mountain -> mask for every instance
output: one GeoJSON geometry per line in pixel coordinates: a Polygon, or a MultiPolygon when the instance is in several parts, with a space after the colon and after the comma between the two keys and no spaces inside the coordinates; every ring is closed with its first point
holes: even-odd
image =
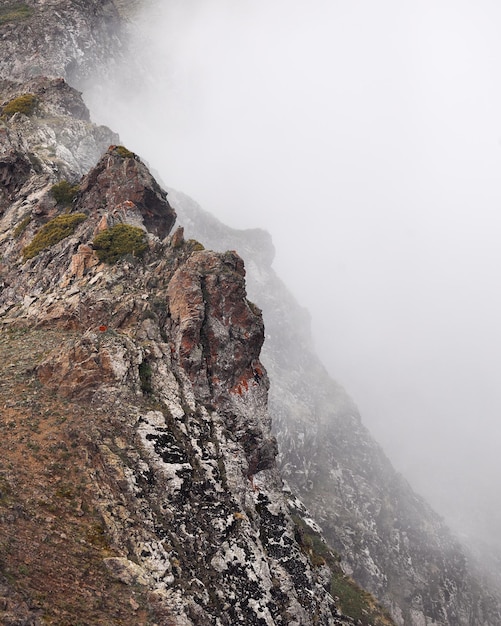
{"type": "Polygon", "coordinates": [[[298,304],[272,268],[274,252],[270,236],[263,230],[235,230],[224,225],[183,194],[171,189],[169,197],[188,233],[213,249],[237,249],[245,260],[249,295],[262,309],[267,333],[261,357],[271,378],[269,407],[279,447],[279,464],[283,475],[294,492],[299,495],[321,527],[329,543],[341,556],[343,568],[361,585],[372,592],[390,611],[397,624],[437,624],[498,624],[501,620],[498,596],[465,550],[452,535],[444,522],[394,469],[382,450],[364,426],[355,404],[340,385],[330,378],[315,352],[311,337],[308,313],[298,304]]]}
{"type": "Polygon", "coordinates": [[[0,370],[2,457],[0,461],[0,616],[3,624],[230,624],[283,625],[500,624],[498,600],[475,580],[462,551],[440,521],[395,472],[363,426],[353,404],[339,385],[330,380],[312,349],[306,312],[298,307],[272,269],[273,247],[264,231],[235,231],[224,227],[181,194],[164,191],[139,156],[122,146],[112,130],[94,125],[78,89],[95,71],[105,79],[125,53],[127,27],[121,16],[130,16],[135,2],[33,1],[0,6],[0,370]],[[374,592],[393,614],[393,618],[346,573],[374,592]]]}

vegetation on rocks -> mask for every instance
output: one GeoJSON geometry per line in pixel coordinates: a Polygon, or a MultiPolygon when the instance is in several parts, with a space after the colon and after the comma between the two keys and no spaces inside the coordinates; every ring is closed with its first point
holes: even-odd
{"type": "Polygon", "coordinates": [[[7,103],[3,108],[1,117],[6,118],[11,116],[18,112],[28,116],[34,112],[37,104],[37,97],[33,94],[25,94],[14,98],[7,103]]]}
{"type": "Polygon", "coordinates": [[[38,383],[34,368],[54,349],[58,349],[74,336],[71,332],[8,328],[0,333],[0,405],[2,409],[0,432],[3,443],[0,466],[0,624],[127,626],[157,622],[148,608],[144,590],[138,586],[132,587],[111,578],[103,563],[103,558],[119,555],[106,528],[93,487],[94,457],[96,453],[91,434],[95,428],[106,428],[106,423],[99,422],[99,411],[90,412],[85,405],[56,396],[38,383]]]}
{"type": "Polygon", "coordinates": [[[104,230],[95,237],[93,242],[93,246],[99,259],[106,263],[113,264],[123,257],[129,255],[136,257],[142,256],[147,249],[146,234],[141,228],[125,224],[118,224],[111,228],[104,230]]]}
{"type": "Polygon", "coordinates": [[[117,154],[123,158],[134,158],[135,154],[131,151],[129,150],[125,147],[120,145],[121,146],[116,146],[115,150],[117,154]]]}
{"type": "Polygon", "coordinates": [[[298,515],[293,515],[293,519],[296,525],[296,535],[304,553],[308,556],[313,567],[321,567],[327,565],[332,573],[330,588],[331,595],[338,600],[339,607],[343,614],[352,618],[361,626],[392,626],[394,623],[386,610],[380,606],[374,596],[363,589],[352,579],[344,573],[340,565],[340,556],[328,546],[320,535],[316,532],[298,515]]]}
{"type": "Polygon", "coordinates": [[[73,201],[75,197],[79,190],[79,185],[73,185],[66,180],[62,180],[51,187],[51,192],[58,205],[70,206],[73,201]]]}
{"type": "Polygon", "coordinates": [[[30,244],[24,247],[23,252],[23,259],[26,260],[33,258],[41,251],[54,245],[74,232],[77,226],[87,218],[86,214],[80,213],[60,215],[54,218],[44,225],[36,234],[30,244]]]}
{"type": "Polygon", "coordinates": [[[25,4],[17,2],[15,3],[9,3],[2,7],[0,7],[0,26],[7,23],[12,22],[23,20],[29,18],[33,13],[33,9],[25,4]]]}

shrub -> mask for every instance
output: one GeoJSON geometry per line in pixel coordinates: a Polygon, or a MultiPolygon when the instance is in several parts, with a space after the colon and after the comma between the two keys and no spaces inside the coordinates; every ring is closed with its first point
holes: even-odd
{"type": "Polygon", "coordinates": [[[152,370],[150,364],[146,361],[144,361],[139,364],[139,375],[140,379],[141,387],[143,394],[151,394],[153,390],[152,383],[152,370]]]}
{"type": "Polygon", "coordinates": [[[61,180],[60,182],[53,185],[50,190],[54,198],[58,204],[67,206],[71,204],[79,190],[79,185],[72,185],[66,180],[61,180]]]}
{"type": "Polygon", "coordinates": [[[97,255],[100,260],[107,263],[112,264],[116,262],[121,258],[127,255],[132,255],[139,258],[147,250],[146,234],[141,228],[125,224],[118,224],[113,227],[105,230],[98,234],[93,241],[93,245],[97,255]]]}
{"type": "Polygon", "coordinates": [[[197,251],[201,251],[205,250],[205,247],[198,241],[194,239],[190,239],[185,243],[190,246],[193,252],[197,251]]]}
{"type": "Polygon", "coordinates": [[[11,3],[4,6],[0,8],[0,25],[10,22],[23,20],[29,17],[33,14],[33,9],[25,4],[23,3],[11,3]]]}
{"type": "Polygon", "coordinates": [[[123,158],[134,158],[135,154],[134,153],[123,146],[120,145],[115,147],[115,152],[120,156],[123,158]]]}
{"type": "Polygon", "coordinates": [[[52,246],[73,233],[78,225],[86,219],[87,215],[79,212],[74,214],[68,214],[57,216],[45,224],[36,234],[30,244],[23,249],[23,257],[25,261],[36,256],[39,252],[52,246]]]}
{"type": "Polygon", "coordinates": [[[18,112],[19,112],[25,115],[31,115],[35,109],[37,102],[37,97],[33,94],[25,94],[12,99],[3,107],[2,117],[6,117],[11,116],[18,112]]]}

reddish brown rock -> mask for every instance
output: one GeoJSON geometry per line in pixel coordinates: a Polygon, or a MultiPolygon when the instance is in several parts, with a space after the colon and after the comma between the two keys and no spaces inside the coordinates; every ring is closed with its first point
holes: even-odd
{"type": "Polygon", "coordinates": [[[91,339],[85,337],[67,348],[59,349],[37,368],[37,372],[40,382],[64,397],[73,398],[88,398],[98,386],[104,384],[110,384],[116,381],[116,374],[112,364],[112,356],[107,348],[102,348],[91,339]]]}
{"type": "Polygon", "coordinates": [[[72,258],[69,272],[70,276],[73,276],[77,278],[82,278],[89,269],[99,264],[99,261],[93,249],[89,245],[81,244],[78,249],[77,253],[72,258]]]}
{"type": "MultiPolygon", "coordinates": [[[[81,193],[77,205],[79,210],[93,214],[105,209],[108,213],[129,211],[136,212],[142,219],[147,229],[162,239],[168,235],[171,230],[176,218],[175,212],[170,206],[166,199],[166,194],[151,175],[146,167],[137,156],[121,147],[111,146],[96,166],[83,178],[80,189],[81,193]]],[[[124,219],[120,221],[131,221],[124,219]]]]}
{"type": "Polygon", "coordinates": [[[220,254],[208,251],[194,252],[183,266],[177,270],[168,286],[169,309],[171,315],[174,349],[181,365],[198,390],[205,395],[213,388],[230,389],[241,395],[252,386],[258,384],[263,376],[263,369],[258,360],[261,347],[264,340],[264,327],[260,311],[247,300],[244,280],[245,272],[242,259],[234,252],[220,254]]]}

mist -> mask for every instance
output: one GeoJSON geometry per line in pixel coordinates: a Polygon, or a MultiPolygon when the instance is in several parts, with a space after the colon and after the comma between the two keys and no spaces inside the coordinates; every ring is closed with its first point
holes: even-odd
{"type": "Polygon", "coordinates": [[[501,460],[500,449],[501,271],[501,5],[489,0],[466,1],[272,0],[152,0],[136,20],[131,61],[143,67],[143,84],[135,85],[125,64],[110,85],[90,85],[83,92],[94,120],[118,131],[124,144],[144,158],[168,186],[181,190],[231,227],[263,227],[272,234],[276,250],[275,269],[311,314],[313,335],[319,354],[333,377],[345,386],[358,405],[364,421],[396,466],[464,538],[482,538],[501,553],[501,460]]]}

